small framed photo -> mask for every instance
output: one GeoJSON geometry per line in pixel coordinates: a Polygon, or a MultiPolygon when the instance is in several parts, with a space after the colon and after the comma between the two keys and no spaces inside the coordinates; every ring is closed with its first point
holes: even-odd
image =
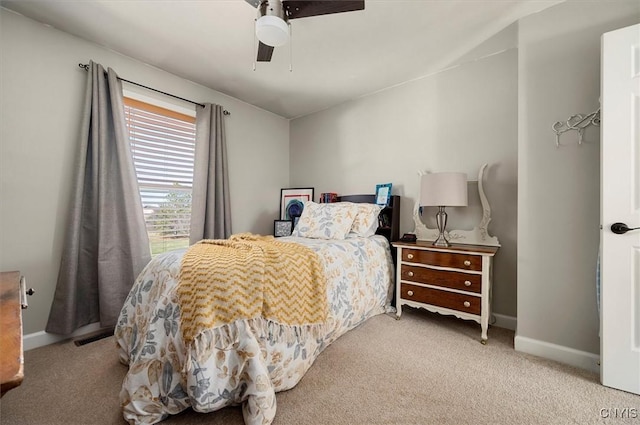
{"type": "Polygon", "coordinates": [[[290,236],[293,230],[293,220],[274,220],[274,236],[277,237],[290,236]]]}
{"type": "Polygon", "coordinates": [[[390,182],[385,184],[380,184],[376,185],[375,199],[375,203],[378,205],[386,206],[390,205],[392,184],[390,182]]]}
{"type": "Polygon", "coordinates": [[[300,217],[301,216],[305,201],[313,201],[314,197],[314,188],[283,188],[281,191],[280,214],[280,220],[292,220],[296,217],[300,217]]]}

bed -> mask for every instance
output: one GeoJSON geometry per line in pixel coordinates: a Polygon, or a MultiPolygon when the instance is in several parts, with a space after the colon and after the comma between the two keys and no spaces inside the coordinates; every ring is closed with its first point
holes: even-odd
{"type": "MultiPolygon", "coordinates": [[[[393,265],[388,237],[376,234],[379,210],[370,204],[342,203],[355,216],[346,232],[335,234],[327,229],[327,216],[331,228],[338,222],[345,229],[349,220],[342,220],[333,204],[307,204],[292,236],[283,238],[263,237],[247,234],[235,235],[224,241],[204,241],[189,248],[158,255],[149,263],[136,280],[123,306],[115,331],[115,336],[121,362],[129,366],[120,394],[124,418],[130,423],[150,424],[159,422],[190,407],[199,412],[212,412],[229,405],[241,405],[246,425],[271,424],[276,414],[276,393],[294,387],[324,349],[339,337],[371,317],[389,309],[393,288],[393,265]],[[285,305],[280,300],[282,319],[271,309],[265,312],[267,294],[260,299],[263,304],[262,315],[234,316],[231,312],[225,322],[207,321],[223,310],[244,309],[244,302],[234,301],[233,305],[212,306],[215,300],[220,303],[218,292],[207,299],[200,285],[190,292],[185,289],[185,277],[196,247],[220,250],[236,249],[237,244],[248,252],[268,252],[274,246],[316,261],[321,273],[311,279],[323,301],[303,299],[286,291],[296,291],[295,277],[283,273],[275,278],[268,271],[269,280],[279,281],[275,287],[291,302],[285,305]],[[307,316],[308,310],[324,304],[323,316],[307,316]],[[363,230],[362,213],[366,208],[369,218],[366,231],[354,231],[358,227],[363,230]],[[203,305],[214,311],[208,316],[199,310],[203,305]],[[294,322],[290,322],[296,310],[305,310],[294,322]],[[325,214],[314,216],[311,212],[320,210],[325,214]]],[[[201,279],[217,279],[235,268],[223,264],[203,272],[199,268],[191,274],[201,279]]],[[[369,201],[370,196],[350,199],[369,201]]],[[[235,281],[230,287],[236,288],[243,284],[235,281]]],[[[254,287],[245,297],[257,292],[254,287]]]]}

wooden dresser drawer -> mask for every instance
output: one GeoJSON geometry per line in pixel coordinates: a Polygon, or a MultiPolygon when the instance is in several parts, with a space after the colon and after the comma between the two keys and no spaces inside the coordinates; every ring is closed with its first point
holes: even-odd
{"type": "Polygon", "coordinates": [[[23,353],[22,330],[22,319],[20,293],[20,273],[16,271],[12,272],[4,272],[0,273],[0,396],[4,395],[7,391],[20,385],[23,379],[23,353]]]}
{"type": "Polygon", "coordinates": [[[416,282],[466,291],[477,293],[481,293],[481,287],[482,276],[478,274],[472,274],[461,272],[431,269],[423,267],[413,266],[401,264],[401,279],[416,282]]]}
{"type": "Polygon", "coordinates": [[[459,253],[439,252],[415,249],[402,249],[402,260],[406,262],[412,262],[450,268],[455,268],[463,270],[482,271],[482,256],[463,253],[459,253]]]}
{"type": "Polygon", "coordinates": [[[444,247],[434,245],[429,241],[404,242],[400,241],[393,244],[397,249],[396,286],[396,316],[400,319],[403,305],[425,309],[439,314],[452,315],[465,320],[473,320],[481,324],[481,343],[486,343],[491,311],[491,291],[492,261],[499,247],[493,246],[454,244],[444,247]]]}
{"type": "Polygon", "coordinates": [[[433,289],[409,284],[401,283],[401,298],[407,300],[443,307],[472,314],[479,315],[481,311],[481,299],[480,297],[433,289]]]}

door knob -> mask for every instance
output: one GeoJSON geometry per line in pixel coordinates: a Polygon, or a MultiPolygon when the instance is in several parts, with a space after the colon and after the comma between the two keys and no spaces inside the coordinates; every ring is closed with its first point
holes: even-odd
{"type": "Polygon", "coordinates": [[[612,224],[610,228],[613,233],[618,234],[625,234],[626,232],[640,229],[640,227],[630,228],[624,223],[619,222],[617,223],[612,224]]]}

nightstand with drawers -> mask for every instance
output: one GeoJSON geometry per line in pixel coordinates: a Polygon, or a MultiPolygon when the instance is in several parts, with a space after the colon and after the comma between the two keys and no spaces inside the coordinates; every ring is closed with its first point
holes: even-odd
{"type": "Polygon", "coordinates": [[[16,387],[22,383],[24,374],[23,369],[23,344],[21,303],[23,306],[22,295],[24,288],[24,281],[18,271],[11,272],[0,272],[0,397],[4,395],[7,391],[16,387]]]}
{"type": "Polygon", "coordinates": [[[403,305],[425,309],[429,311],[475,321],[481,325],[481,343],[486,344],[491,304],[491,284],[492,260],[498,249],[496,246],[489,246],[454,244],[449,247],[437,247],[426,241],[418,241],[414,243],[397,242],[393,243],[397,250],[396,287],[396,297],[397,319],[401,317],[403,305]]]}

